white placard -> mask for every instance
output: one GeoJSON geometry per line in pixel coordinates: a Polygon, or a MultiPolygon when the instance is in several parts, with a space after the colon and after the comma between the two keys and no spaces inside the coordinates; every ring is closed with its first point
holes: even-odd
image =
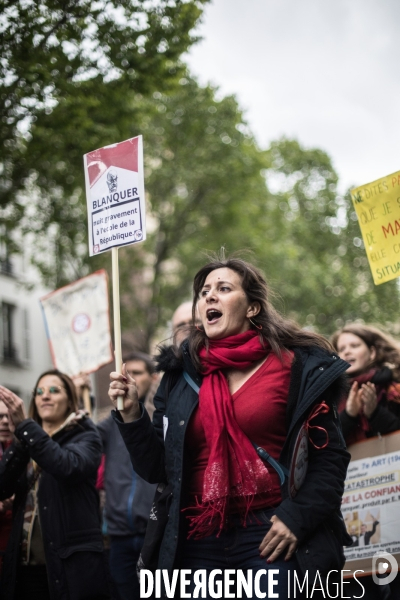
{"type": "Polygon", "coordinates": [[[143,147],[142,136],[138,136],[122,142],[101,148],[84,155],[84,163],[88,216],[89,250],[90,256],[115,248],[140,242],[146,239],[145,208],[143,161],[143,147]]]}
{"type": "Polygon", "coordinates": [[[53,362],[57,369],[71,376],[83,372],[90,373],[113,360],[110,331],[107,273],[101,270],[55,291],[40,299],[43,311],[53,362]]]}
{"type": "Polygon", "coordinates": [[[358,559],[372,558],[376,552],[388,552],[392,554],[398,554],[400,550],[400,450],[386,454],[350,461],[347,475],[342,503],[342,512],[348,533],[352,536],[353,546],[345,548],[346,565],[358,559]]]}

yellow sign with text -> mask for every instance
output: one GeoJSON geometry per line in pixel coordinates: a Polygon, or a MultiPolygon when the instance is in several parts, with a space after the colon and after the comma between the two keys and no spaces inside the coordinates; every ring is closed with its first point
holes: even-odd
{"type": "Polygon", "coordinates": [[[366,252],[372,273],[375,285],[384,283],[400,276],[400,171],[352,190],[351,195],[360,226],[366,252]]]}

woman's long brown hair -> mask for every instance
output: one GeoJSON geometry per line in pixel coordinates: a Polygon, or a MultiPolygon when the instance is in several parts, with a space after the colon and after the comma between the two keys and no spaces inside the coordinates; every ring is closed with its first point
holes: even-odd
{"type": "MultiPolygon", "coordinates": [[[[229,258],[223,260],[217,259],[213,260],[200,269],[195,276],[193,286],[193,305],[192,309],[193,321],[195,323],[196,307],[200,294],[208,274],[217,269],[228,268],[240,275],[242,287],[250,303],[257,302],[260,306],[260,312],[251,320],[262,329],[249,325],[258,332],[262,344],[269,345],[278,356],[282,356],[282,351],[294,346],[316,346],[333,352],[330,342],[321,335],[313,332],[302,330],[298,324],[284,317],[273,307],[268,298],[269,294],[267,283],[264,276],[260,270],[248,262],[238,258],[229,258]]],[[[189,347],[192,360],[197,370],[201,371],[201,365],[198,355],[200,349],[207,345],[208,339],[204,331],[200,327],[200,331],[194,328],[189,335],[189,347]]]]}
{"type": "Polygon", "coordinates": [[[371,366],[382,368],[389,365],[394,371],[396,380],[400,379],[400,344],[390,336],[384,333],[377,328],[372,326],[356,323],[350,323],[332,334],[331,341],[337,352],[338,348],[338,341],[341,334],[346,333],[350,333],[360,338],[369,348],[374,347],[376,351],[376,356],[371,366]]]}

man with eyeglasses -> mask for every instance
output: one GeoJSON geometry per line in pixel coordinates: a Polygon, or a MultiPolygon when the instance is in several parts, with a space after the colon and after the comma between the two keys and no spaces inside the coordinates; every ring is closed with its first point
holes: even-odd
{"type": "MultiPolygon", "coordinates": [[[[104,485],[105,491],[105,522],[110,541],[110,573],[118,594],[118,600],[139,600],[140,596],[139,584],[136,573],[136,565],[143,543],[145,531],[156,486],[147,483],[137,475],[133,469],[128,451],[116,424],[111,416],[98,424],[99,432],[102,438],[105,457],[104,485]]],[[[151,357],[141,352],[134,352],[124,357],[127,371],[136,381],[140,400],[144,405],[151,417],[154,411],[153,396],[157,387],[158,378],[151,357]]]]}
{"type": "MultiPolygon", "coordinates": [[[[12,524],[12,498],[0,501],[0,574],[1,572],[2,562],[10,533],[12,524]]],[[[0,459],[4,452],[8,447],[11,444],[13,435],[9,426],[9,419],[8,410],[5,404],[0,400],[0,459]]]]}

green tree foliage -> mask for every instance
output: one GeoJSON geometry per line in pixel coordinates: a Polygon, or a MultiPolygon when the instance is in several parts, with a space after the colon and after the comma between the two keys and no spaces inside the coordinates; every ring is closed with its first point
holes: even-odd
{"type": "Polygon", "coordinates": [[[35,247],[34,258],[47,284],[54,288],[104,266],[110,269],[110,253],[88,259],[87,226],[82,154],[141,133],[144,137],[148,225],[147,242],[120,250],[122,320],[124,329],[134,331],[136,343],[146,349],[180,302],[190,297],[192,274],[206,259],[205,254],[226,246],[228,253],[248,249],[282,300],[280,308],[306,326],[329,333],[346,320],[361,318],[369,322],[393,321],[397,318],[398,296],[396,281],[374,287],[349,195],[343,198],[337,191],[337,176],[325,151],[304,148],[296,141],[283,139],[273,143],[267,152],[258,149],[234,97],[221,98],[212,86],[200,87],[177,60],[193,39],[189,33],[199,16],[203,1],[159,0],[156,4],[139,0],[120,3],[66,2],[61,10],[58,2],[2,2],[4,18],[0,68],[0,127],[5,144],[1,152],[0,205],[3,221],[10,230],[18,221],[25,245],[35,247]]]}
{"type": "Polygon", "coordinates": [[[204,260],[204,250],[214,251],[224,244],[231,248],[241,248],[252,245],[252,224],[257,222],[264,210],[267,193],[263,171],[266,166],[266,155],[258,149],[244,122],[236,101],[232,97],[217,100],[211,87],[201,88],[190,76],[180,77],[178,87],[170,92],[155,91],[150,99],[129,90],[123,95],[116,94],[112,82],[103,88],[101,97],[95,94],[96,82],[92,80],[80,83],[80,93],[74,98],[62,99],[48,115],[39,115],[32,127],[32,138],[27,142],[25,158],[36,167],[31,171],[25,194],[21,198],[26,213],[22,221],[25,235],[34,237],[34,261],[40,269],[48,285],[56,287],[98,268],[111,265],[109,253],[89,260],[87,249],[87,226],[82,154],[98,147],[142,133],[145,144],[145,170],[148,207],[149,238],[147,242],[121,251],[121,286],[123,323],[136,330],[141,329],[144,346],[149,342],[160,322],[164,322],[181,299],[189,295],[192,273],[204,260]]]}
{"type": "MultiPolygon", "coordinates": [[[[113,104],[133,90],[137,93],[148,94],[155,89],[165,89],[176,77],[180,69],[178,59],[196,39],[190,33],[201,14],[201,6],[209,0],[126,0],[122,2],[111,0],[67,0],[61,3],[50,0],[1,0],[0,5],[1,22],[0,65],[0,133],[3,144],[0,153],[0,207],[10,207],[2,215],[9,229],[23,215],[24,204],[18,201],[17,194],[28,187],[33,175],[41,177],[43,173],[33,161],[26,144],[41,128],[35,129],[31,126],[40,119],[42,125],[61,102],[67,110],[74,108],[73,124],[76,128],[72,135],[89,129],[91,136],[96,138],[96,129],[89,126],[105,95],[106,102],[103,109],[107,110],[110,96],[113,104]],[[91,102],[84,102],[90,98],[94,109],[91,115],[91,102]]],[[[66,134],[57,127],[53,132],[55,136],[66,134]]],[[[69,118],[68,112],[62,113],[65,120],[69,118]]],[[[49,138],[51,128],[47,126],[49,138]]],[[[102,119],[97,126],[102,127],[102,119]]]]}
{"type": "Polygon", "coordinates": [[[374,285],[363,246],[359,227],[349,194],[344,198],[339,195],[337,189],[337,176],[326,153],[316,149],[303,149],[297,141],[283,139],[272,144],[269,151],[270,167],[267,178],[270,188],[275,191],[268,201],[264,224],[266,228],[273,222],[273,227],[269,227],[271,246],[264,253],[262,243],[256,253],[261,257],[268,276],[284,301],[284,310],[302,324],[329,334],[346,321],[361,319],[371,322],[394,322],[397,318],[399,299],[396,280],[380,286],[374,285]]]}
{"type": "Polygon", "coordinates": [[[341,232],[341,262],[342,266],[340,270],[341,278],[341,285],[346,291],[346,296],[340,308],[340,315],[338,319],[338,324],[358,319],[362,319],[369,323],[382,324],[390,334],[394,332],[394,324],[398,322],[399,306],[399,280],[395,279],[378,286],[374,284],[368,260],[365,251],[357,216],[354,210],[350,193],[346,193],[344,200],[347,218],[347,225],[341,232]]]}
{"type": "Polygon", "coordinates": [[[245,124],[235,99],[231,97],[217,100],[211,87],[202,88],[192,79],[187,77],[181,80],[180,90],[172,94],[155,93],[153,101],[146,103],[141,129],[145,140],[145,167],[150,227],[153,231],[141,249],[132,247],[123,251],[122,283],[124,292],[124,322],[138,324],[146,341],[152,338],[159,323],[163,323],[177,305],[190,295],[193,273],[206,259],[204,253],[218,250],[223,244],[232,250],[252,246],[252,225],[258,221],[265,208],[267,190],[262,172],[266,165],[265,154],[258,149],[245,124]],[[147,276],[147,286],[142,279],[147,276]],[[138,261],[138,252],[143,260],[138,261]]]}
{"type": "Polygon", "coordinates": [[[76,96],[62,99],[49,115],[40,115],[32,126],[32,138],[26,142],[26,151],[19,159],[18,166],[20,171],[30,172],[25,184],[24,194],[19,193],[17,206],[22,206],[25,216],[19,221],[23,227],[24,233],[35,232],[35,251],[33,259],[44,275],[48,285],[58,287],[67,281],[85,274],[89,266],[87,246],[87,215],[84,183],[83,154],[99,147],[137,135],[140,130],[140,109],[143,97],[129,90],[121,95],[115,87],[115,82],[104,85],[93,79],[82,83],[76,96]],[[49,247],[57,260],[55,266],[53,260],[48,260],[49,247]]]}
{"type": "Polygon", "coordinates": [[[191,79],[180,93],[171,96],[156,94],[156,101],[149,104],[149,115],[142,125],[147,141],[147,188],[149,192],[149,208],[154,230],[138,256],[138,247],[123,250],[124,323],[136,324],[145,342],[151,339],[159,323],[163,323],[179,303],[190,296],[190,287],[194,271],[206,261],[204,250],[217,251],[223,245],[231,252],[250,249],[249,259],[257,262],[264,271],[277,296],[274,302],[281,310],[305,326],[328,335],[347,321],[362,320],[389,325],[397,320],[399,297],[396,280],[380,286],[374,286],[349,194],[343,198],[337,191],[338,178],[326,153],[318,149],[304,149],[297,141],[283,139],[273,143],[267,153],[259,150],[247,130],[233,97],[217,103],[211,88],[201,89],[191,79]]]}

